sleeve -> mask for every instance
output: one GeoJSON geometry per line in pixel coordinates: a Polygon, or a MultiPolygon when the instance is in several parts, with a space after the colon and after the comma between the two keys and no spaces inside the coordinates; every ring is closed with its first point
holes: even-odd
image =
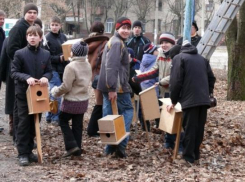
{"type": "Polygon", "coordinates": [[[159,76],[159,65],[157,60],[155,64],[148,72],[146,72],[134,77],[135,82],[138,83],[142,82],[143,81],[155,78],[159,76]]]}
{"type": "Polygon", "coordinates": [[[119,76],[119,71],[121,64],[121,43],[119,42],[115,42],[117,43],[111,44],[111,49],[107,52],[106,59],[107,59],[106,64],[106,83],[107,87],[110,92],[115,92],[117,87],[119,76]]]}
{"type": "Polygon", "coordinates": [[[48,52],[49,50],[51,57],[50,55],[50,60],[52,64],[56,64],[60,63],[60,56],[63,54],[55,55],[55,51],[53,50],[52,49],[52,45],[47,38],[46,36],[47,41],[46,45],[44,47],[48,52]]]}
{"type": "Polygon", "coordinates": [[[52,77],[52,68],[50,58],[50,54],[49,56],[46,68],[45,69],[43,77],[45,77],[50,81],[52,77]]]}
{"type": "Polygon", "coordinates": [[[2,50],[0,58],[0,81],[1,81],[5,82],[7,78],[6,77],[8,70],[9,72],[9,67],[10,63],[6,52],[7,39],[6,38],[3,44],[2,50]]]}
{"type": "Polygon", "coordinates": [[[51,94],[55,97],[59,97],[64,94],[69,93],[67,92],[71,91],[73,83],[75,79],[75,73],[73,69],[69,66],[67,66],[64,71],[63,77],[63,81],[62,85],[58,87],[54,87],[51,91],[51,94]]]}
{"type": "Polygon", "coordinates": [[[165,77],[160,80],[159,82],[161,86],[165,86],[169,85],[170,77],[170,75],[169,75],[165,77]]]}
{"type": "Polygon", "coordinates": [[[22,81],[23,82],[27,80],[27,79],[31,77],[30,75],[22,72],[23,61],[22,60],[21,56],[19,52],[16,52],[15,57],[14,55],[14,59],[12,63],[11,70],[11,77],[16,80],[22,81]]]}
{"type": "Polygon", "coordinates": [[[179,56],[177,56],[173,59],[172,63],[170,79],[170,97],[172,101],[173,104],[177,104],[182,89],[184,78],[184,67],[183,62],[179,56]]]}
{"type": "Polygon", "coordinates": [[[209,62],[207,60],[207,72],[208,76],[209,90],[209,94],[213,93],[214,86],[216,79],[210,66],[209,62]]]}
{"type": "Polygon", "coordinates": [[[8,43],[7,49],[7,53],[10,59],[12,60],[14,59],[14,55],[16,51],[22,48],[21,46],[22,44],[22,40],[26,39],[26,37],[24,37],[26,34],[26,32],[23,32],[22,28],[14,26],[11,30],[10,33],[8,43]]]}

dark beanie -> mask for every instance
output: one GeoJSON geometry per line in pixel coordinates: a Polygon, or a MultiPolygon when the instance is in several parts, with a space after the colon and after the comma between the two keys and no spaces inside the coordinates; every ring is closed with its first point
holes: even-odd
{"type": "Polygon", "coordinates": [[[79,41],[75,43],[72,45],[72,46],[71,50],[74,56],[82,57],[87,55],[88,51],[88,45],[84,42],[79,41]]]}
{"type": "Polygon", "coordinates": [[[173,46],[169,51],[169,55],[172,60],[178,53],[179,55],[182,46],[177,44],[178,45],[173,46]]]}
{"type": "Polygon", "coordinates": [[[104,24],[102,22],[96,21],[91,25],[90,32],[96,32],[102,34],[104,33],[104,24]]]}
{"type": "Polygon", "coordinates": [[[136,26],[141,27],[142,30],[142,25],[141,21],[137,20],[133,23],[133,28],[136,26]]]}
{"type": "Polygon", "coordinates": [[[40,26],[42,29],[42,22],[38,17],[34,22],[34,26],[36,24],[40,26]]]}
{"type": "Polygon", "coordinates": [[[115,27],[117,31],[121,26],[126,25],[126,24],[130,26],[131,29],[131,22],[129,18],[125,17],[121,17],[117,20],[116,25],[115,27]]]}
{"type": "Polygon", "coordinates": [[[145,54],[153,54],[156,49],[157,51],[157,46],[153,45],[155,44],[149,43],[145,45],[144,45],[143,49],[145,54]]]}
{"type": "Polygon", "coordinates": [[[198,31],[198,27],[196,23],[196,21],[193,21],[192,25],[195,27],[196,31],[198,31]]]}
{"type": "Polygon", "coordinates": [[[29,3],[25,5],[24,10],[24,17],[26,13],[30,10],[36,10],[38,14],[38,7],[33,3],[29,3]]]}
{"type": "Polygon", "coordinates": [[[128,49],[128,53],[129,53],[131,58],[135,58],[135,54],[133,49],[131,48],[126,48],[128,49]]]}

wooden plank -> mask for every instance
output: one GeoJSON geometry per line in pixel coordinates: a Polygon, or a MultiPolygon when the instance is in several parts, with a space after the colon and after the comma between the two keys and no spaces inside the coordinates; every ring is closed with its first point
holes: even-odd
{"type": "Polygon", "coordinates": [[[42,163],[42,155],[41,140],[40,128],[39,119],[39,114],[35,114],[34,116],[35,120],[35,126],[37,145],[38,162],[38,163],[42,163]]]}
{"type": "Polygon", "coordinates": [[[180,139],[182,127],[182,120],[183,119],[179,118],[177,124],[178,122],[178,129],[176,138],[174,152],[173,156],[173,160],[177,158],[177,156],[179,148],[180,139]]]}
{"type": "Polygon", "coordinates": [[[118,115],[118,113],[117,100],[115,99],[113,100],[111,100],[111,104],[112,110],[113,115],[118,115]]]}

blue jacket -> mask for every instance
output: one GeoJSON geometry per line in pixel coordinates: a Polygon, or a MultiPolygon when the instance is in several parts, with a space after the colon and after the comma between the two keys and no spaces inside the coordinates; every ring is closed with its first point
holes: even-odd
{"type": "MultiPolygon", "coordinates": [[[[141,60],[140,70],[142,73],[145,72],[149,71],[155,64],[156,60],[157,57],[155,55],[149,54],[144,54],[143,57],[142,62],[141,60]]],[[[142,90],[144,90],[152,86],[157,82],[158,82],[158,77],[151,79],[143,81],[142,83],[141,81],[141,86],[142,90]]],[[[159,87],[156,87],[157,96],[159,97],[159,87]]]]}

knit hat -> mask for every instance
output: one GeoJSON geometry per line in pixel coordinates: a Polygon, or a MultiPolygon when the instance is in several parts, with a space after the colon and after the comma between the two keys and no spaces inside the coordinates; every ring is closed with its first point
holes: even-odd
{"type": "Polygon", "coordinates": [[[121,17],[117,20],[116,25],[115,27],[117,31],[121,26],[126,25],[126,24],[130,26],[131,29],[131,22],[129,18],[125,17],[121,17]]]}
{"type": "Polygon", "coordinates": [[[198,31],[198,27],[195,20],[194,22],[193,20],[192,26],[194,26],[196,30],[197,31],[198,31]]]}
{"type": "Polygon", "coordinates": [[[167,32],[165,33],[164,33],[160,35],[160,40],[159,38],[160,42],[161,45],[162,41],[165,41],[170,43],[174,45],[175,45],[175,38],[173,34],[167,32]]]}
{"type": "Polygon", "coordinates": [[[181,47],[181,45],[176,44],[176,45],[172,47],[169,51],[169,55],[172,60],[176,55],[180,53],[181,47]]]}
{"type": "Polygon", "coordinates": [[[128,53],[129,53],[131,58],[135,58],[135,54],[133,49],[131,48],[126,48],[128,49],[128,53]]]}
{"type": "Polygon", "coordinates": [[[29,3],[25,5],[24,10],[24,17],[26,13],[30,10],[36,10],[38,14],[38,7],[33,3],[29,3]]]}
{"type": "Polygon", "coordinates": [[[96,21],[91,25],[90,32],[96,32],[102,34],[104,33],[104,24],[102,22],[96,21]]]}
{"type": "Polygon", "coordinates": [[[80,42],[77,42],[73,44],[71,49],[74,56],[82,57],[87,55],[88,51],[88,45],[84,42],[78,41],[80,42]]]}
{"type": "Polygon", "coordinates": [[[187,40],[184,40],[182,44],[182,46],[185,46],[186,45],[191,43],[187,40]]]}
{"type": "Polygon", "coordinates": [[[41,19],[37,18],[34,22],[34,26],[36,24],[40,26],[42,29],[42,23],[41,19]]]}
{"type": "Polygon", "coordinates": [[[143,49],[145,54],[153,54],[156,49],[157,51],[157,46],[153,45],[155,44],[149,43],[145,45],[144,45],[143,49]]]}
{"type": "Polygon", "coordinates": [[[141,21],[137,20],[133,23],[133,28],[136,26],[141,27],[142,30],[142,25],[141,21]]]}

